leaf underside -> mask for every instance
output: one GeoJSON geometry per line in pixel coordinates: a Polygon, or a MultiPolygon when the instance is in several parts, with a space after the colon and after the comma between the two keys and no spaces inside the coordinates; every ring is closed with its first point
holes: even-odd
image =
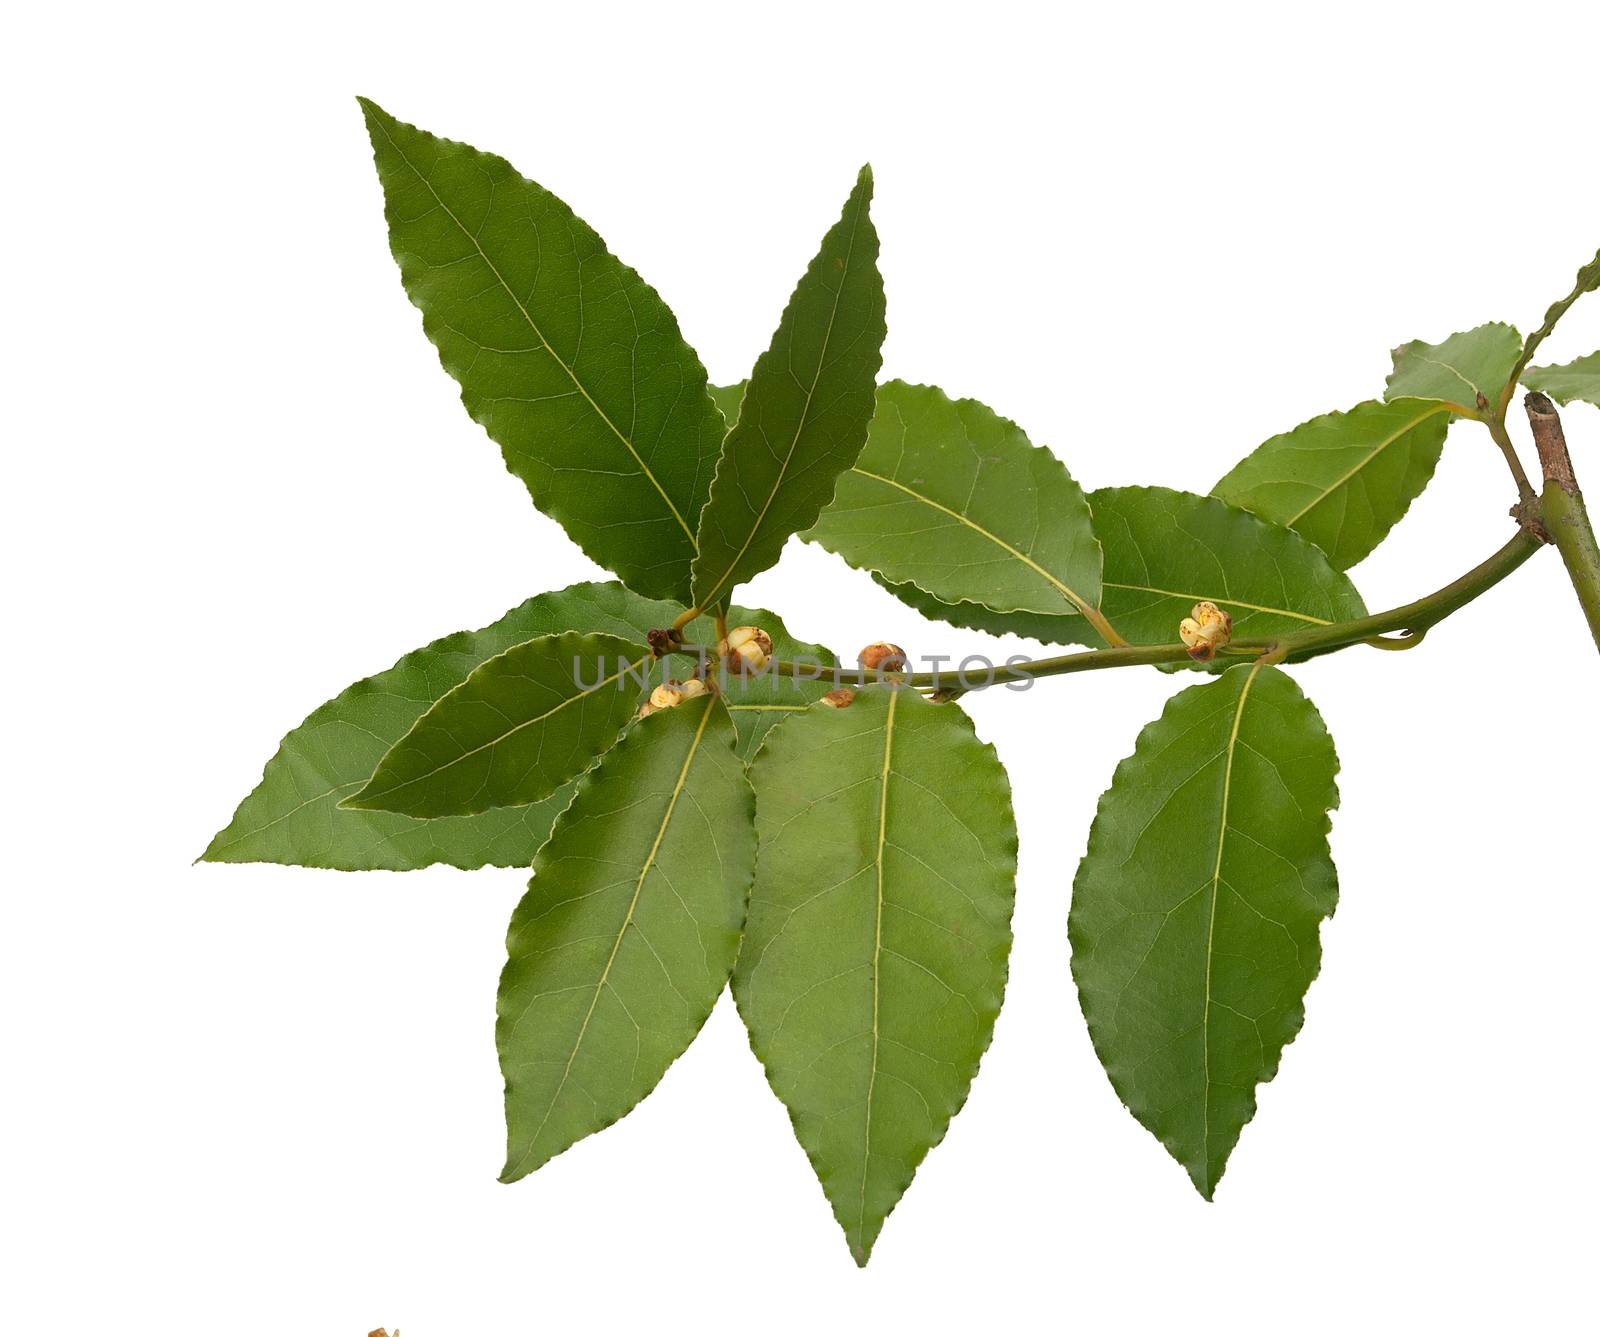
{"type": "Polygon", "coordinates": [[[1243,1127],[1256,1112],[1255,1088],[1275,1075],[1282,1051],[1304,1020],[1303,998],[1320,964],[1319,925],[1334,909],[1338,884],[1328,848],[1329,813],[1337,804],[1337,758],[1321,717],[1288,676],[1273,668],[1240,664],[1213,681],[1180,691],[1145,731],[1103,795],[1073,888],[1070,924],[1073,974],[1096,1051],[1122,1101],[1186,1169],[1200,1193],[1210,1199],[1243,1127]]]}
{"type": "Polygon", "coordinates": [[[1600,351],[1577,358],[1565,364],[1528,367],[1521,379],[1528,389],[1541,392],[1563,406],[1578,399],[1600,407],[1600,351]]]}
{"type": "Polygon", "coordinates": [[[734,974],[734,994],[754,1048],[791,1120],[858,1263],[864,1265],[885,1219],[964,1101],[1001,1005],[1011,934],[1016,842],[1008,782],[993,749],[979,741],[959,707],[929,704],[912,691],[868,688],[846,709],[813,708],[772,733],[750,770],[757,797],[758,862],[745,938],[734,974]]]}
{"type": "Polygon", "coordinates": [[[1322,549],[1338,569],[1347,569],[1366,557],[1384,538],[1430,481],[1438,463],[1452,413],[1442,402],[1416,399],[1365,402],[1350,410],[1322,415],[1268,440],[1241,461],[1211,490],[1214,496],[1299,533],[1322,549]]]}
{"type": "Polygon", "coordinates": [[[557,197],[520,175],[502,158],[420,131],[363,99],[394,254],[403,283],[445,368],[459,382],[467,411],[501,447],[508,469],[524,482],[538,507],[558,521],[586,554],[644,595],[687,599],[697,518],[708,494],[722,435],[721,417],[709,395],[705,370],[662,299],[557,197]]]}
{"type": "Polygon", "coordinates": [[[1021,611],[1060,615],[1099,605],[1102,558],[1085,496],[1054,453],[1031,444],[1020,428],[973,399],[952,400],[937,388],[892,381],[880,386],[866,444],[854,465],[841,475],[833,501],[803,537],[894,583],[912,583],[944,603],[974,602],[1000,612],[1021,611]]]}
{"type": "Polygon", "coordinates": [[[838,222],[832,227],[787,305],[769,348],[757,361],[739,403],[738,419],[726,436],[708,502],[700,517],[693,580],[694,605],[705,609],[727,598],[733,588],[774,564],[789,536],[812,525],[832,497],[838,474],[858,458],[870,420],[885,328],[884,292],[877,266],[878,240],[869,215],[873,179],[864,167],[838,222]]]}
{"type": "MultiPolygon", "coordinates": [[[[1176,644],[1178,625],[1197,602],[1210,599],[1232,615],[1234,640],[1260,639],[1365,615],[1365,606],[1349,577],[1334,568],[1324,553],[1305,538],[1215,498],[1158,487],[1103,488],[1088,495],[1096,532],[1105,554],[1102,609],[1120,633],[1132,644],[1176,644]]],[[[945,605],[915,587],[879,581],[895,595],[929,617],[999,635],[1014,634],[1049,643],[1100,646],[1104,643],[1080,615],[997,614],[976,604],[945,605]]]]}
{"type": "Polygon", "coordinates": [[[702,697],[644,719],[584,777],[536,860],[531,886],[512,917],[498,1003],[497,1044],[506,1084],[507,1162],[501,1178],[508,1182],[528,1174],[580,1139],[618,1120],[644,1098],[698,1033],[727,981],[738,949],[754,858],[753,795],[734,747],[734,726],[720,699],[702,697]]]}
{"type": "Polygon", "coordinates": [[[1472,417],[1480,411],[1479,395],[1487,406],[1495,405],[1521,353],[1522,339],[1515,329],[1506,323],[1493,322],[1456,334],[1435,345],[1416,339],[1392,351],[1393,368],[1386,382],[1385,399],[1415,398],[1448,402],[1472,417]]]}
{"type": "MultiPolygon", "coordinates": [[[[532,598],[481,630],[451,634],[407,655],[388,670],[358,682],[318,708],[283,739],[259,783],[200,857],[212,862],[267,862],[349,870],[411,870],[440,862],[462,868],[528,866],[573,792],[572,781],[538,803],[495,809],[469,817],[422,819],[382,811],[339,808],[340,801],[362,787],[387,751],[431,705],[485,661],[525,641],[567,630],[604,633],[641,643],[650,629],[670,625],[678,605],[639,597],[616,582],[582,583],[532,598]]],[[[750,759],[768,728],[823,694],[830,685],[763,678],[734,683],[729,697],[741,758],[750,759]]],[[[780,658],[834,664],[834,656],[824,648],[794,639],[776,615],[766,610],[732,608],[734,622],[768,628],[780,658]]],[[[713,620],[705,617],[685,628],[686,639],[701,645],[715,639],[713,620]]],[[[691,661],[674,658],[671,672],[682,677],[691,661]]]]}

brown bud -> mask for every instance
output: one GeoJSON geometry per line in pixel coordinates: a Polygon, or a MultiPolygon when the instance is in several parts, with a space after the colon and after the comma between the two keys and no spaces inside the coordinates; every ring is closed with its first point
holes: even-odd
{"type": "Polygon", "coordinates": [[[855,695],[854,691],[845,687],[838,687],[825,694],[820,700],[821,704],[828,707],[841,709],[847,707],[853,702],[855,695]]]}
{"type": "Polygon", "coordinates": [[[761,628],[753,626],[741,626],[730,630],[718,646],[719,656],[726,671],[733,674],[759,673],[767,666],[773,647],[770,636],[761,628]]]}
{"type": "Polygon", "coordinates": [[[867,646],[861,650],[858,656],[858,663],[863,669],[887,673],[905,670],[908,661],[906,653],[900,646],[884,641],[880,641],[867,646]]]}
{"type": "Polygon", "coordinates": [[[655,658],[659,659],[683,644],[682,633],[672,628],[655,628],[647,631],[647,642],[655,658]]]}
{"type": "Polygon", "coordinates": [[[1481,390],[1476,393],[1475,406],[1480,412],[1488,408],[1488,399],[1481,390]]]}

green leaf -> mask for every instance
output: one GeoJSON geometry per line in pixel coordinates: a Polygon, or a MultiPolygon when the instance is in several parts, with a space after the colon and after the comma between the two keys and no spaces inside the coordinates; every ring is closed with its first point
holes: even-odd
{"type": "Polygon", "coordinates": [[[704,610],[721,601],[736,586],[776,563],[788,536],[811,526],[833,495],[837,476],[858,458],[873,411],[875,379],[880,365],[885,313],[883,285],[877,267],[878,241],[868,213],[873,185],[870,169],[864,167],[842,213],[789,301],[770,346],[756,362],[740,404],[738,420],[726,437],[708,502],[700,517],[693,585],[693,603],[704,610]]]}
{"type": "Polygon", "coordinates": [[[1528,367],[1522,378],[1524,385],[1531,390],[1540,391],[1563,406],[1578,399],[1600,406],[1600,351],[1578,358],[1566,364],[1528,367]]]}
{"type": "Polygon", "coordinates": [[[635,711],[641,680],[652,660],[649,649],[614,636],[568,632],[527,641],[485,662],[435,704],[387,752],[365,787],[340,806],[399,812],[416,817],[469,815],[493,808],[537,802],[586,769],[595,756],[606,749],[635,711]]]}
{"type": "MultiPolygon", "coordinates": [[[[1309,540],[1217,499],[1162,487],[1103,488],[1089,495],[1096,533],[1104,549],[1103,613],[1131,644],[1176,644],[1178,625],[1197,601],[1211,600],[1232,614],[1235,640],[1264,640],[1280,634],[1366,615],[1365,607],[1353,584],[1309,540]]],[[[913,587],[885,584],[890,591],[926,615],[993,634],[1015,634],[1051,643],[1097,646],[1105,644],[1080,615],[997,614],[971,602],[945,606],[913,587]]]]}
{"type": "Polygon", "coordinates": [[[734,728],[719,699],[703,697],[652,715],[631,731],[585,778],[536,860],[530,889],[513,914],[498,1001],[497,1046],[506,1083],[507,1161],[501,1180],[520,1179],[582,1138],[620,1119],[650,1092],[699,1031],[728,978],[737,952],[754,861],[753,794],[734,750],[734,728]]]}
{"type": "Polygon", "coordinates": [[[1451,415],[1449,406],[1434,400],[1396,399],[1387,402],[1367,401],[1350,410],[1322,415],[1268,440],[1238,463],[1212,490],[1213,495],[1298,532],[1320,547],[1340,570],[1355,565],[1378,545],[1430,481],[1438,462],[1451,415]]]}
{"type": "Polygon", "coordinates": [[[1436,345],[1417,340],[1398,347],[1392,353],[1393,369],[1387,380],[1385,400],[1408,397],[1449,403],[1454,411],[1468,417],[1478,417],[1480,394],[1488,407],[1495,405],[1522,351],[1522,341],[1514,327],[1495,321],[1455,335],[1436,345]]]}
{"type": "Polygon", "coordinates": [[[866,444],[855,464],[839,478],[837,494],[805,538],[833,551],[853,566],[878,573],[893,583],[913,583],[944,603],[974,602],[995,610],[1067,615],[1100,603],[1101,554],[1083,492],[1052,452],[1032,445],[1019,427],[973,399],[952,400],[937,388],[892,381],[880,386],[866,444]]]}
{"type": "Polygon", "coordinates": [[[1337,757],[1319,714],[1288,676],[1270,667],[1244,664],[1175,696],[1157,721],[1146,727],[1103,796],[1074,885],[1070,919],[1073,973],[1094,1045],[1120,1099],[1186,1169],[1201,1194],[1210,1199],[1243,1127],[1256,1112],[1255,1088],[1275,1075],[1284,1048],[1304,1021],[1303,998],[1320,964],[1319,923],[1334,911],[1338,883],[1328,848],[1329,813],[1337,804],[1337,757]]]}
{"type": "Polygon", "coordinates": [[[519,175],[505,159],[420,131],[361,99],[383,189],[391,245],[405,287],[446,370],[460,383],[464,405],[502,449],[508,468],[526,484],[537,506],[559,522],[584,552],[643,595],[687,599],[698,515],[706,500],[723,429],[703,368],[662,299],[557,197],[519,175]]]}
{"type": "Polygon", "coordinates": [[[912,691],[872,687],[842,711],[816,707],[771,734],[750,771],[757,795],[758,862],[745,938],[734,976],[734,994],[758,1057],[790,1117],[858,1263],[864,1265],[885,1219],[963,1102],[990,1038],[1005,984],[1014,891],[1016,836],[1005,771],[957,706],[929,704],[912,691]]]}
{"type": "MultiPolygon", "coordinates": [[[[679,610],[673,603],[643,599],[615,582],[579,584],[530,599],[484,629],[447,636],[405,656],[390,669],[356,683],[319,708],[285,737],[259,783],[201,857],[213,862],[268,862],[350,870],[410,870],[441,862],[466,869],[486,865],[527,867],[575,788],[571,782],[538,803],[462,817],[420,819],[392,813],[339,808],[339,801],[362,787],[387,751],[432,704],[486,660],[528,640],[561,631],[604,632],[641,643],[650,629],[669,625],[679,610]]],[[[822,694],[830,686],[758,677],[734,682],[730,701],[741,757],[752,757],[767,729],[822,694]]],[[[798,640],[770,611],[735,608],[728,613],[735,623],[766,627],[781,659],[834,664],[830,651],[798,640]]],[[[684,630],[693,644],[715,640],[713,621],[705,617],[684,630]]],[[[674,659],[672,671],[681,677],[691,661],[674,659]]]]}
{"type": "Polygon", "coordinates": [[[877,573],[871,573],[876,583],[927,618],[996,636],[1014,635],[1055,644],[1102,645],[1082,617],[1074,615],[1055,615],[1024,612],[997,613],[980,604],[969,602],[943,603],[912,583],[894,584],[877,573]]]}

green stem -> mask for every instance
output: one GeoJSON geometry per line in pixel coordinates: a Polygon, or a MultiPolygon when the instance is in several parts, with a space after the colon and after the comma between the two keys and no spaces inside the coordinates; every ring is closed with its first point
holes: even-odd
{"type": "Polygon", "coordinates": [[[1600,282],[1600,251],[1595,258],[1579,270],[1573,289],[1567,295],[1550,306],[1540,327],[1528,337],[1494,409],[1494,416],[1503,424],[1513,393],[1534,353],[1567,310],[1584,292],[1593,291],[1600,282]]]}
{"type": "Polygon", "coordinates": [[[1580,491],[1567,492],[1555,482],[1546,483],[1543,495],[1543,516],[1545,524],[1564,561],[1598,649],[1600,649],[1600,548],[1580,491]]]}
{"type": "Polygon", "coordinates": [[[1424,598],[1370,616],[1294,634],[1276,642],[1295,657],[1325,653],[1394,632],[1406,632],[1408,640],[1416,638],[1506,578],[1544,545],[1541,539],[1525,527],[1490,558],[1452,582],[1424,598]]]}
{"type": "MultiPolygon", "coordinates": [[[[1506,578],[1543,546],[1541,539],[1528,529],[1522,529],[1491,557],[1456,580],[1420,600],[1363,618],[1330,624],[1276,639],[1234,642],[1222,652],[1230,657],[1264,658],[1271,662],[1328,653],[1395,632],[1407,633],[1403,642],[1390,642],[1385,648],[1402,648],[1506,578]]],[[[897,675],[859,669],[825,669],[781,660],[770,670],[781,676],[828,680],[836,685],[863,686],[880,681],[898,681],[915,688],[976,690],[986,687],[1093,670],[1186,662],[1191,656],[1183,644],[1128,645],[1074,653],[988,669],[963,681],[955,671],[897,675]]],[[[689,655],[705,655],[703,647],[683,646],[673,652],[689,655]]]]}
{"type": "Polygon", "coordinates": [[[1495,442],[1504,455],[1518,489],[1520,501],[1525,505],[1535,498],[1535,492],[1506,429],[1502,410],[1485,415],[1482,419],[1495,442]]]}

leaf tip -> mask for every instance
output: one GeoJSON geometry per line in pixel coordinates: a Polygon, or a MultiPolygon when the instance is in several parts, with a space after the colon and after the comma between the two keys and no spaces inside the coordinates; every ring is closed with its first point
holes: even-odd
{"type": "Polygon", "coordinates": [[[368,794],[369,785],[356,793],[347,796],[339,801],[336,805],[338,809],[360,811],[379,809],[368,794]]]}

